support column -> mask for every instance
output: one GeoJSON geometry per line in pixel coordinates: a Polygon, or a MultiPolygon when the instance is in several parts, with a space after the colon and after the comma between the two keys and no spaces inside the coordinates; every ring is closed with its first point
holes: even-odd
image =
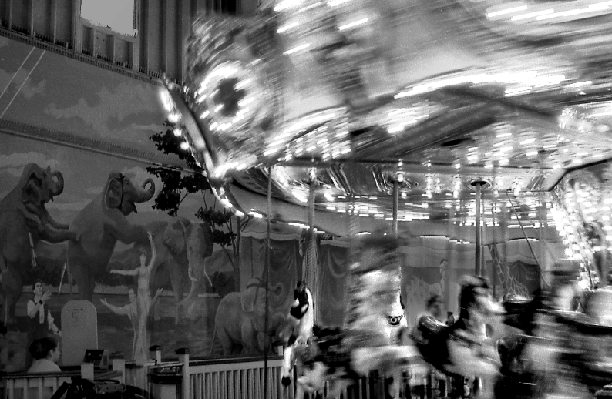
{"type": "Polygon", "coordinates": [[[149,1],[140,1],[140,23],[138,35],[138,54],[134,50],[134,56],[138,58],[134,58],[134,69],[138,71],[140,66],[148,70],[150,65],[149,59],[150,55],[149,44],[150,18],[150,8],[149,1]],[[139,67],[136,67],[136,60],[138,59],[139,67]]]}
{"type": "Polygon", "coordinates": [[[83,30],[82,26],[80,13],[81,9],[81,0],[72,0],[72,35],[71,40],[72,48],[75,52],[80,53],[82,52],[82,46],[83,30]]]}
{"type": "Polygon", "coordinates": [[[161,15],[160,32],[160,55],[161,61],[160,65],[163,72],[168,72],[167,63],[169,58],[168,53],[169,51],[167,43],[168,29],[168,23],[167,16],[169,13],[167,12],[170,5],[170,0],[161,0],[160,17],[161,15]]]}
{"type": "Polygon", "coordinates": [[[108,57],[111,61],[114,65],[116,60],[115,54],[116,56],[116,35],[112,34],[114,35],[107,35],[107,49],[108,57]]]}
{"type": "Polygon", "coordinates": [[[91,34],[89,42],[91,42],[89,44],[91,48],[91,56],[95,58],[96,58],[97,54],[98,54],[96,50],[96,27],[92,25],[91,28],[91,34]]]}
{"type": "Polygon", "coordinates": [[[179,358],[179,362],[181,365],[181,374],[182,378],[181,391],[182,399],[187,399],[191,398],[191,392],[190,369],[190,357],[188,348],[181,348],[175,351],[179,358]]]}
{"type": "Polygon", "coordinates": [[[15,0],[6,0],[5,16],[7,23],[7,27],[8,29],[12,29],[13,23],[13,1],[15,0]]]}
{"type": "Polygon", "coordinates": [[[176,74],[176,80],[183,82],[184,78],[184,61],[183,63],[184,55],[184,50],[183,52],[184,44],[184,23],[183,14],[186,7],[183,6],[184,0],[177,0],[176,11],[176,27],[175,50],[176,74]]]}
{"type": "MultiPolygon", "coordinates": [[[[134,41],[128,44],[129,48],[129,57],[128,61],[134,71],[139,71],[140,65],[140,38],[136,37],[134,41]]],[[[139,32],[138,35],[142,35],[139,32]]]]}
{"type": "Polygon", "coordinates": [[[24,3],[27,5],[27,25],[28,33],[32,38],[34,35],[34,7],[33,0],[28,0],[24,3]]]}
{"type": "Polygon", "coordinates": [[[50,36],[53,43],[55,43],[57,39],[57,0],[50,0],[50,36]]]}

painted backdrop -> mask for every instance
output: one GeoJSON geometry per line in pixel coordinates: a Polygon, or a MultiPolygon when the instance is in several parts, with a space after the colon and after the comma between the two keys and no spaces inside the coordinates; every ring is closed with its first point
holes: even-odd
{"type": "MultiPolygon", "coordinates": [[[[178,158],[161,156],[149,137],[160,130],[165,117],[158,98],[158,87],[5,39],[0,37],[0,183],[0,321],[8,326],[8,334],[0,336],[0,365],[6,371],[22,369],[26,362],[26,349],[34,328],[50,335],[57,332],[48,321],[62,331],[61,310],[68,300],[82,298],[92,301],[97,311],[99,347],[142,362],[149,344],[161,344],[165,355],[171,355],[178,347],[188,347],[194,356],[222,356],[259,350],[262,287],[260,267],[237,285],[230,255],[211,245],[209,225],[195,223],[194,215],[202,204],[202,198],[193,194],[184,199],[176,218],[152,208],[163,183],[146,172],[147,159],[178,164],[178,158]],[[33,300],[32,283],[41,281],[52,296],[45,303],[45,311],[28,314],[28,302],[33,300]],[[215,319],[218,307],[224,314],[239,315],[238,319],[219,325],[215,319]]],[[[279,269],[287,279],[275,281],[274,302],[276,317],[267,333],[271,338],[282,321],[296,278],[279,269]]]]}

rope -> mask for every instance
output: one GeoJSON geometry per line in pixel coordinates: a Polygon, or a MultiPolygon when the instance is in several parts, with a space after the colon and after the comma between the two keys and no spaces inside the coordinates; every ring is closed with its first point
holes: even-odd
{"type": "Polygon", "coordinates": [[[355,195],[351,193],[349,212],[347,212],[349,219],[349,237],[350,243],[348,261],[348,278],[346,284],[345,302],[346,304],[344,327],[347,328],[353,323],[355,315],[354,313],[356,305],[355,300],[355,293],[360,288],[356,286],[358,283],[358,278],[352,274],[352,268],[355,257],[357,246],[357,236],[359,225],[358,217],[355,211],[355,195]]]}
{"type": "MultiPolygon", "coordinates": [[[[496,264],[496,268],[498,271],[504,294],[510,294],[528,297],[528,291],[525,285],[521,283],[511,275],[509,266],[504,258],[502,260],[496,243],[492,243],[488,245],[491,256],[496,264]]],[[[492,213],[493,224],[496,224],[495,210],[492,213]]]]}
{"type": "Polygon", "coordinates": [[[17,74],[21,69],[27,61],[35,49],[35,47],[32,47],[31,51],[27,55],[22,63],[9,81],[4,89],[0,94],[0,98],[2,98],[12,82],[15,78],[17,74]]]}
{"type": "Polygon", "coordinates": [[[46,51],[43,51],[40,56],[36,63],[30,71],[9,103],[4,110],[0,116],[0,120],[12,104],[15,99],[29,78],[40,62],[42,58],[46,51]]]}
{"type": "Polygon", "coordinates": [[[506,197],[507,195],[508,200],[511,204],[514,211],[515,217],[517,221],[518,222],[525,239],[526,240],[533,257],[537,265],[540,269],[541,271],[541,267],[538,259],[534,251],[526,233],[523,225],[520,220],[520,219],[516,210],[516,208],[509,195],[507,191],[506,193],[506,197]]]}

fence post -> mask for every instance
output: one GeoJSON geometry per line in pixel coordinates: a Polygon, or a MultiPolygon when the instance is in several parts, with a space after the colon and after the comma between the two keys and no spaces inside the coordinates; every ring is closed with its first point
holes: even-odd
{"type": "Polygon", "coordinates": [[[155,365],[157,365],[161,363],[161,350],[162,350],[161,346],[157,345],[154,345],[150,347],[150,349],[151,355],[155,362],[155,365]]]}
{"type": "Polygon", "coordinates": [[[189,352],[188,348],[181,348],[175,351],[179,358],[179,362],[182,366],[182,390],[181,388],[182,398],[180,399],[191,399],[191,395],[190,390],[191,386],[190,379],[190,365],[189,352]]]}
{"type": "Polygon", "coordinates": [[[86,363],[86,362],[81,364],[81,378],[86,379],[92,381],[94,381],[94,364],[92,363],[86,363]]]}
{"type": "Polygon", "coordinates": [[[113,357],[112,360],[112,370],[121,372],[121,376],[119,378],[119,382],[125,384],[126,382],[126,374],[125,359],[122,357],[113,357]]]}

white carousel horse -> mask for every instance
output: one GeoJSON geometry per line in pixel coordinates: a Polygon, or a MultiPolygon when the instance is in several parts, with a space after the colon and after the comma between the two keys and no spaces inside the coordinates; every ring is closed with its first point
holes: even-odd
{"type": "Polygon", "coordinates": [[[350,385],[360,376],[367,376],[372,370],[378,370],[383,375],[394,376],[394,382],[392,395],[397,398],[401,379],[402,366],[419,355],[413,346],[398,346],[397,342],[400,330],[407,325],[399,301],[397,306],[393,306],[388,314],[377,314],[373,311],[367,316],[361,316],[359,322],[353,324],[352,329],[328,328],[329,329],[315,327],[310,329],[311,335],[307,341],[303,339],[286,348],[284,352],[284,361],[282,373],[284,385],[289,385],[291,370],[295,362],[303,374],[297,379],[297,392],[295,397],[301,399],[304,392],[322,392],[327,385],[327,397],[338,397],[345,388],[350,385]]]}
{"type": "Polygon", "coordinates": [[[301,345],[306,345],[312,336],[314,324],[314,305],[311,291],[306,286],[305,291],[307,295],[308,308],[296,328],[293,329],[291,336],[286,337],[287,341],[283,351],[283,365],[281,369],[281,379],[286,386],[290,383],[294,362],[294,348],[301,345]]]}

